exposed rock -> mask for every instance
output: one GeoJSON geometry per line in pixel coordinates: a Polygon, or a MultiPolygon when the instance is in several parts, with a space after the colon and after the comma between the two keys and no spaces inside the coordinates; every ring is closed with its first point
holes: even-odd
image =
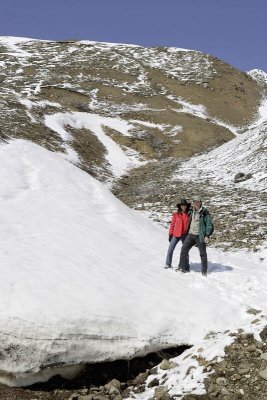
{"type": "Polygon", "coordinates": [[[262,312],[262,310],[259,310],[251,308],[247,310],[248,315],[249,314],[256,315],[262,312]]]}
{"type": "Polygon", "coordinates": [[[259,376],[267,381],[267,368],[263,369],[265,370],[259,371],[259,376]]]}
{"type": "Polygon", "coordinates": [[[144,384],[144,383],[149,375],[149,370],[145,371],[147,372],[141,373],[132,381],[133,386],[134,385],[139,385],[144,384]]]}
{"type": "Polygon", "coordinates": [[[234,177],[234,182],[240,182],[244,180],[245,178],[245,174],[241,172],[239,173],[237,173],[234,177]]]}
{"type": "Polygon", "coordinates": [[[80,396],[79,393],[73,393],[69,398],[68,400],[78,400],[80,396]]]}
{"type": "Polygon", "coordinates": [[[221,390],[221,394],[224,395],[230,395],[231,394],[224,386],[221,390]]]}
{"type": "Polygon", "coordinates": [[[245,175],[244,173],[239,173],[237,174],[236,174],[234,178],[234,182],[237,183],[245,181],[250,179],[254,176],[250,173],[245,175]]]}
{"type": "Polygon", "coordinates": [[[123,400],[123,398],[120,394],[118,395],[117,396],[112,399],[114,400],[123,400]]]}
{"type": "Polygon", "coordinates": [[[267,325],[260,334],[261,339],[265,342],[267,343],[267,325]]]}
{"type": "Polygon", "coordinates": [[[170,369],[170,364],[169,360],[166,359],[162,360],[162,361],[159,366],[162,370],[166,370],[170,369]]]}
{"type": "Polygon", "coordinates": [[[158,378],[154,378],[151,382],[150,381],[148,385],[147,385],[149,388],[157,386],[159,386],[159,379],[158,378]]]}
{"type": "Polygon", "coordinates": [[[162,370],[167,370],[172,369],[176,367],[177,367],[178,364],[174,362],[169,362],[171,361],[165,359],[163,360],[162,361],[159,366],[162,370]]]}
{"type": "Polygon", "coordinates": [[[222,377],[218,377],[216,380],[216,384],[222,386],[228,385],[227,384],[226,379],[222,377]]]}
{"type": "Polygon", "coordinates": [[[151,375],[156,374],[157,374],[158,370],[158,367],[157,366],[152,368],[151,367],[150,371],[149,371],[151,375]]]}
{"type": "Polygon", "coordinates": [[[154,394],[156,400],[170,400],[170,397],[168,393],[167,387],[163,386],[160,386],[156,388],[154,394]]]}
{"type": "Polygon", "coordinates": [[[82,395],[78,397],[78,400],[94,400],[94,395],[92,394],[88,394],[90,395],[82,395]]]}
{"type": "Polygon", "coordinates": [[[114,387],[118,389],[119,391],[121,387],[121,385],[120,381],[116,379],[112,379],[109,383],[104,386],[105,389],[109,391],[112,387],[114,387]]]}
{"type": "Polygon", "coordinates": [[[250,371],[250,367],[241,366],[238,370],[238,373],[242,375],[243,374],[248,374],[250,371]]]}
{"type": "Polygon", "coordinates": [[[188,368],[186,372],[186,375],[189,375],[193,369],[194,370],[196,367],[195,366],[192,366],[188,367],[188,368]]]}

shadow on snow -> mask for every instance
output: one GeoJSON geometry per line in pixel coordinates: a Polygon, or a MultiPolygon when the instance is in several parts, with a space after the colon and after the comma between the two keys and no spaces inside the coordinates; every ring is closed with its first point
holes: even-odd
{"type": "MultiPolygon", "coordinates": [[[[208,273],[209,273],[228,272],[233,270],[233,267],[217,263],[208,262],[208,273]]],[[[193,271],[197,272],[201,272],[201,263],[190,263],[190,270],[193,271]]]]}

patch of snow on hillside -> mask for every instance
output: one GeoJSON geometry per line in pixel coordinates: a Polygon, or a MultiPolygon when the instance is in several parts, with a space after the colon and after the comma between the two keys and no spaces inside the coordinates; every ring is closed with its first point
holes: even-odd
{"type": "Polygon", "coordinates": [[[34,39],[30,39],[17,37],[4,36],[0,36],[0,45],[1,43],[4,45],[13,53],[9,53],[17,57],[29,57],[32,55],[31,54],[20,48],[19,45],[21,43],[25,43],[31,41],[35,40],[34,39]]]}
{"type": "Polygon", "coordinates": [[[267,84],[267,73],[265,71],[258,69],[254,69],[247,72],[247,73],[251,78],[255,80],[262,86],[266,86],[267,84]]]}
{"type": "Polygon", "coordinates": [[[66,144],[65,145],[69,160],[75,163],[78,163],[77,156],[73,160],[73,153],[69,158],[69,151],[72,150],[71,145],[72,137],[65,128],[68,125],[74,128],[79,129],[83,128],[88,129],[94,134],[95,134],[100,141],[105,146],[107,153],[106,158],[111,167],[112,174],[117,177],[125,173],[128,168],[130,168],[141,165],[143,162],[139,160],[138,153],[133,150],[127,152],[120,147],[113,139],[104,133],[103,126],[106,126],[117,131],[126,136],[131,136],[129,131],[134,127],[126,121],[118,118],[104,117],[94,114],[78,112],[74,112],[72,113],[58,113],[51,115],[47,115],[45,118],[45,123],[49,128],[58,133],[66,144]]]}
{"type": "Polygon", "coordinates": [[[153,128],[158,128],[156,129],[164,130],[168,125],[161,124],[157,124],[149,122],[150,121],[136,120],[130,120],[131,123],[142,125],[153,128]]]}
{"type": "Polygon", "coordinates": [[[234,135],[238,135],[238,128],[232,125],[226,123],[222,121],[217,118],[211,117],[207,114],[207,111],[205,106],[200,104],[193,104],[185,100],[181,97],[177,97],[172,95],[168,95],[167,98],[177,103],[183,107],[178,109],[172,109],[176,112],[181,113],[185,113],[190,114],[202,119],[206,120],[217,125],[222,126],[226,128],[231,131],[234,135]]]}
{"type": "Polygon", "coordinates": [[[255,122],[252,123],[249,127],[249,129],[251,129],[255,127],[257,127],[261,125],[267,121],[267,98],[263,100],[262,101],[259,107],[258,112],[258,117],[255,122]]]}

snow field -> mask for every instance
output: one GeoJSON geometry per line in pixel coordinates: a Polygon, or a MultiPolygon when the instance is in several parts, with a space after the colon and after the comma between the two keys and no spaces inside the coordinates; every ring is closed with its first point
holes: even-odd
{"type": "MultiPolygon", "coordinates": [[[[46,373],[39,374],[39,370],[60,363],[71,366],[81,363],[128,358],[175,345],[197,343],[210,331],[219,332],[226,329],[235,329],[250,322],[246,309],[253,307],[266,313],[265,289],[267,284],[266,258],[266,251],[255,253],[244,252],[225,253],[209,248],[209,274],[207,279],[200,274],[199,254],[194,249],[191,255],[192,273],[185,275],[163,269],[168,243],[168,233],[144,218],[136,211],[130,210],[97,181],[58,155],[29,142],[21,140],[15,140],[0,147],[0,252],[1,262],[0,319],[1,353],[9,355],[0,360],[0,369],[11,374],[8,383],[14,385],[45,379],[46,373]],[[7,349],[11,347],[17,349],[10,354],[7,349]]],[[[178,262],[179,249],[177,249],[174,263],[178,262]]],[[[7,382],[3,374],[0,380],[7,382]]]]}

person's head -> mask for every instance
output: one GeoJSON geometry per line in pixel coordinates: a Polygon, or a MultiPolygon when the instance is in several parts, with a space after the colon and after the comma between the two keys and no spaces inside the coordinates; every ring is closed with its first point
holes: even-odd
{"type": "Polygon", "coordinates": [[[178,211],[183,212],[187,212],[190,207],[190,205],[185,198],[181,198],[180,203],[177,204],[178,211]]]}
{"type": "Polygon", "coordinates": [[[194,196],[193,201],[193,206],[196,211],[197,211],[201,208],[202,204],[202,199],[198,196],[194,196]]]}

